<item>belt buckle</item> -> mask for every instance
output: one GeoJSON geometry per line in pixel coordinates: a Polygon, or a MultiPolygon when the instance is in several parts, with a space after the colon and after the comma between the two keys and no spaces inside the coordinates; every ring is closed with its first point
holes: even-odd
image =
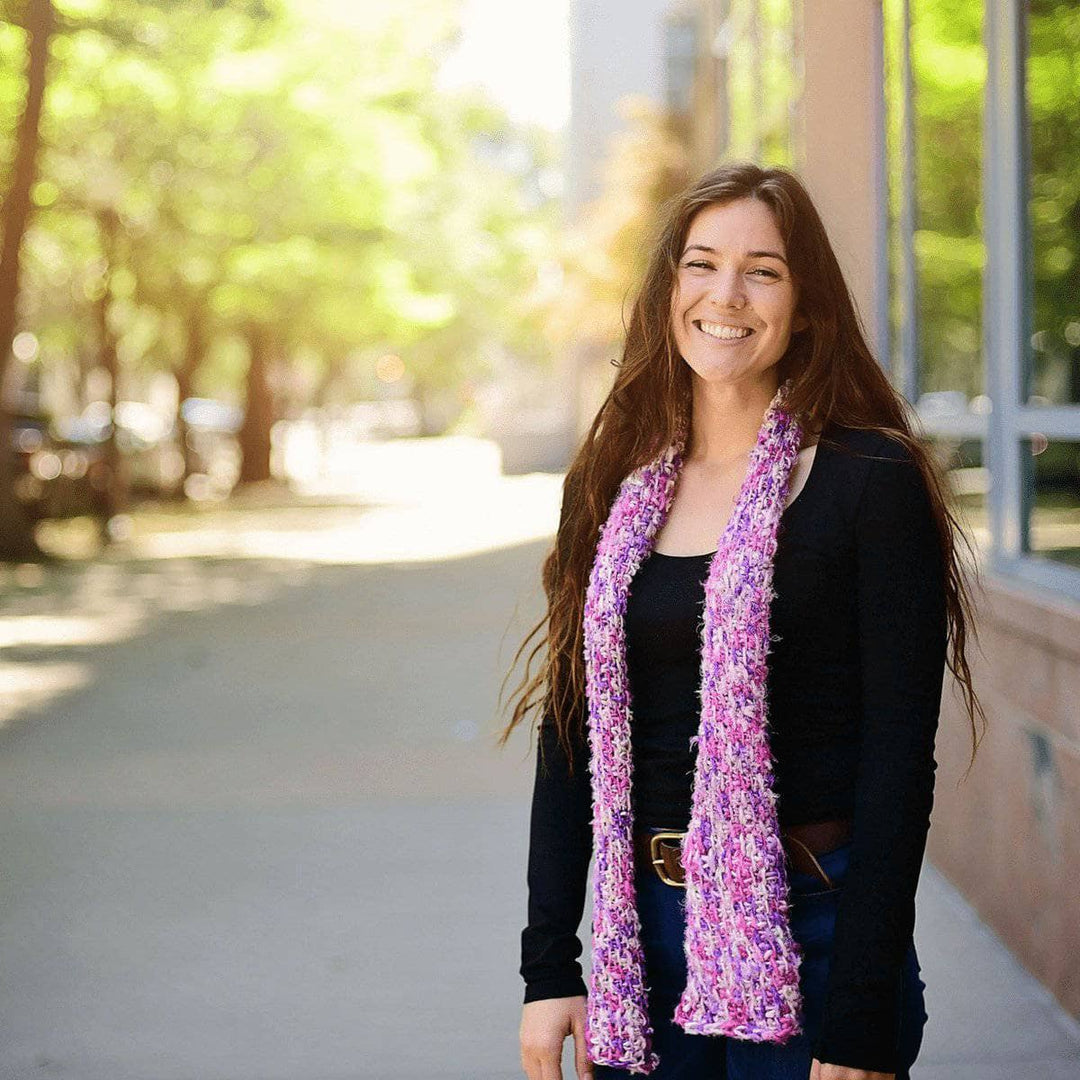
{"type": "Polygon", "coordinates": [[[681,882],[671,879],[665,871],[663,856],[658,853],[658,843],[663,840],[671,839],[680,840],[685,836],[686,832],[672,831],[659,831],[650,835],[649,840],[650,859],[660,879],[666,884],[671,886],[685,888],[685,881],[681,882]]]}

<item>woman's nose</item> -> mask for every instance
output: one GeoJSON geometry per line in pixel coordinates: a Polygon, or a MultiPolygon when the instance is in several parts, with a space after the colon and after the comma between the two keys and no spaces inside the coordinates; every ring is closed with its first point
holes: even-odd
{"type": "Polygon", "coordinates": [[[746,298],[741,275],[736,272],[719,272],[716,277],[709,291],[709,298],[718,309],[739,309],[745,305],[746,298]]]}

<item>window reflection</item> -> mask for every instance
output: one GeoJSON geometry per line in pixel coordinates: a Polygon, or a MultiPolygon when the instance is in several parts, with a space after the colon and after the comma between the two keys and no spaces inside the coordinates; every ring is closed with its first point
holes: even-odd
{"type": "Polygon", "coordinates": [[[1032,555],[1080,567],[1080,440],[1068,441],[1049,440],[1039,435],[1022,441],[1023,461],[1027,470],[1025,481],[1028,492],[1029,551],[1032,555]]]}
{"type": "Polygon", "coordinates": [[[909,0],[914,140],[913,180],[916,207],[913,239],[918,310],[913,321],[902,305],[900,220],[905,166],[902,127],[905,104],[902,76],[903,3],[899,0],[884,0],[890,202],[893,340],[899,345],[902,320],[918,325],[915,347],[919,389],[922,394],[958,393],[971,400],[984,392],[981,334],[982,276],[985,250],[981,223],[982,134],[981,129],[986,73],[982,0],[956,0],[946,5],[937,0],[909,0]]]}
{"type": "Polygon", "coordinates": [[[710,53],[725,64],[727,107],[726,156],[733,158],[749,158],[779,165],[791,165],[795,162],[791,120],[793,105],[801,92],[799,64],[791,61],[796,54],[795,35],[795,6],[793,0],[730,0],[726,4],[713,1],[709,6],[717,22],[717,31],[711,36],[710,53]]]}
{"type": "Polygon", "coordinates": [[[1030,157],[1029,208],[1033,304],[1026,372],[1026,400],[1031,405],[1080,403],[1080,125],[1076,124],[1080,106],[1080,5],[1059,0],[1029,0],[1027,7],[1028,55],[1026,85],[1030,157]]]}
{"type": "Polygon", "coordinates": [[[966,438],[959,434],[955,436],[941,436],[930,440],[937,461],[946,471],[952,494],[952,507],[962,519],[962,523],[977,549],[988,551],[991,543],[988,516],[987,499],[990,477],[984,460],[983,439],[974,437],[966,438]]]}

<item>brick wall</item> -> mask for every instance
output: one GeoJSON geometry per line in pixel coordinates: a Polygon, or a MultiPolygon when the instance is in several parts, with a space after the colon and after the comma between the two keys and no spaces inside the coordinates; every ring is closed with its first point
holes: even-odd
{"type": "Polygon", "coordinates": [[[972,733],[959,689],[947,671],[937,749],[938,770],[927,856],[956,886],[1023,965],[1049,989],[1068,1012],[1080,1019],[1080,603],[1003,581],[983,571],[984,593],[979,599],[979,643],[968,648],[976,688],[987,714],[988,726],[969,774],[961,781],[970,759],[972,733]]]}

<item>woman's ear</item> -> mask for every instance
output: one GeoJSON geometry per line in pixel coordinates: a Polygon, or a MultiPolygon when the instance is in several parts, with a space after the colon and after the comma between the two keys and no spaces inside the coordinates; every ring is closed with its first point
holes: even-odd
{"type": "Polygon", "coordinates": [[[807,328],[810,324],[808,319],[800,313],[795,315],[792,327],[792,332],[798,332],[807,328]]]}

